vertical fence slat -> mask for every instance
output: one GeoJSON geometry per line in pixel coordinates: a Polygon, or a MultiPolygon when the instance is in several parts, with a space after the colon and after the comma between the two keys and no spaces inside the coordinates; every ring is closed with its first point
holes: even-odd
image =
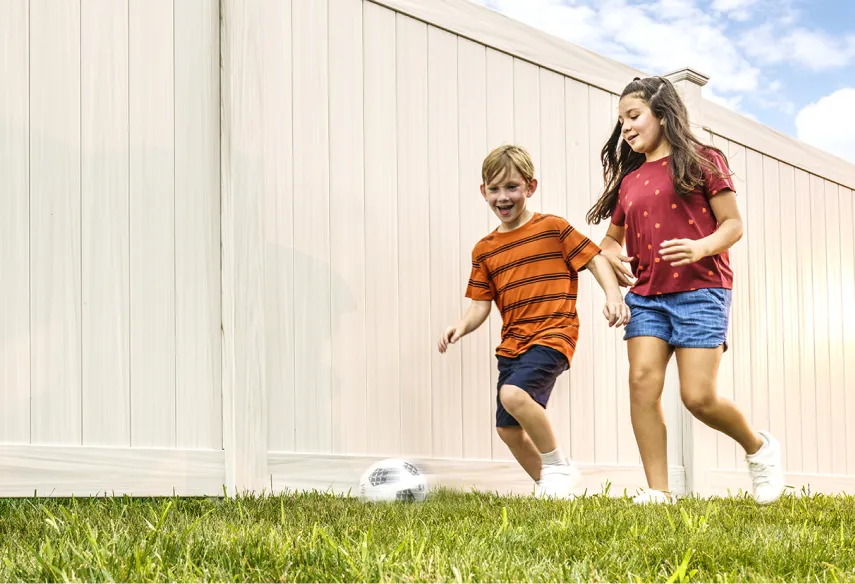
{"type": "Polygon", "coordinates": [[[294,159],[294,203],[295,283],[294,310],[296,347],[295,364],[295,446],[298,452],[330,452],[332,436],[330,273],[330,241],[329,90],[328,28],[329,8],[327,0],[312,2],[292,2],[292,29],[293,121],[294,159]]]}
{"type": "MultiPolygon", "coordinates": [[[[816,473],[818,468],[818,453],[816,379],[814,337],[814,297],[813,255],[811,246],[799,245],[797,249],[796,261],[798,294],[799,302],[798,306],[799,384],[801,400],[800,406],[802,429],[802,463],[801,470],[808,473],[816,473]]],[[[812,233],[812,209],[810,175],[798,168],[795,172],[795,210],[806,235],[812,233]]]]}
{"type": "MultiPolygon", "coordinates": [[[[567,218],[571,225],[591,234],[591,227],[587,225],[585,217],[602,184],[602,174],[591,165],[591,155],[589,107],[589,92],[586,84],[570,79],[565,79],[566,161],[568,180],[573,187],[567,189],[567,218]]],[[[577,461],[591,462],[595,461],[595,430],[594,421],[596,389],[593,380],[593,356],[595,352],[591,336],[594,315],[591,289],[597,284],[589,278],[580,278],[578,283],[577,302],[577,311],[580,323],[579,340],[569,373],[570,383],[571,449],[569,455],[577,461]]]]}
{"type": "Polygon", "coordinates": [[[129,0],[129,100],[130,185],[130,336],[131,446],[174,447],[176,443],[175,362],[174,133],[173,1],[169,0],[129,0]]]}
{"type": "Polygon", "coordinates": [[[397,190],[398,186],[397,166],[396,47],[395,13],[366,1],[363,14],[364,36],[365,177],[366,257],[366,311],[369,316],[366,323],[367,365],[368,402],[371,406],[368,411],[368,451],[378,455],[399,454],[401,429],[399,379],[399,298],[397,290],[398,270],[397,190]]]}
{"type": "MultiPolygon", "coordinates": [[[[516,84],[515,75],[514,59],[506,54],[488,48],[486,59],[486,83],[488,88],[486,106],[487,118],[487,147],[482,158],[499,145],[515,143],[515,134],[514,119],[515,113],[514,88],[516,84]]],[[[495,413],[497,395],[498,367],[494,349],[501,343],[502,316],[494,304],[486,326],[489,325],[490,350],[490,378],[492,407],[495,413]]],[[[513,460],[513,457],[494,429],[491,434],[492,440],[492,459],[497,460],[513,460]]],[[[501,222],[484,203],[484,212],[489,218],[489,231],[495,229],[501,222]]],[[[479,238],[487,235],[486,231],[479,238]]]]}
{"type": "MultiPolygon", "coordinates": [[[[430,328],[428,337],[430,341],[431,371],[432,454],[436,457],[461,457],[463,453],[463,426],[470,422],[462,417],[461,352],[460,344],[442,356],[436,350],[435,341],[443,329],[462,314],[460,264],[468,264],[466,254],[461,254],[459,236],[461,229],[458,136],[460,124],[458,117],[458,43],[455,35],[434,27],[428,27],[428,98],[429,184],[430,328]]],[[[462,196],[476,196],[470,188],[462,196]]],[[[469,388],[468,391],[477,392],[479,388],[469,388]]]]}
{"type": "Polygon", "coordinates": [[[0,283],[0,443],[29,443],[30,439],[30,198],[29,172],[30,168],[30,130],[29,126],[30,106],[29,4],[28,0],[11,0],[0,4],[0,37],[5,39],[5,57],[0,62],[0,78],[5,79],[4,88],[0,95],[0,191],[3,195],[0,205],[0,283]]]}
{"type": "MultiPolygon", "coordinates": [[[[458,51],[459,203],[460,215],[459,256],[456,261],[460,271],[459,285],[455,292],[461,297],[461,314],[452,316],[448,324],[454,323],[469,305],[470,300],[463,298],[471,270],[470,258],[473,247],[488,231],[489,220],[484,201],[479,191],[482,161],[487,151],[487,84],[486,47],[458,37],[458,51]]],[[[491,383],[490,368],[492,364],[490,356],[493,350],[488,322],[466,337],[460,346],[462,379],[463,443],[463,458],[490,459],[492,450],[492,437],[494,433],[494,408],[495,390],[491,383]]]]}
{"type": "Polygon", "coordinates": [[[219,0],[181,0],[175,4],[174,26],[177,33],[175,37],[175,239],[176,353],[176,443],[180,448],[222,448],[221,334],[218,329],[221,321],[220,291],[220,141],[219,0]]]}
{"type": "Polygon", "coordinates": [[[795,175],[793,167],[781,163],[779,174],[780,183],[781,243],[782,322],[783,364],[783,398],[786,418],[785,425],[786,450],[784,454],[786,463],[784,468],[790,472],[802,470],[802,420],[803,414],[800,395],[799,328],[800,319],[797,262],[799,241],[790,235],[796,232],[802,220],[798,214],[795,186],[795,175]]]}
{"type": "Polygon", "coordinates": [[[427,27],[424,23],[398,14],[396,31],[397,63],[398,212],[397,219],[399,254],[398,282],[400,362],[401,382],[399,387],[401,403],[401,446],[403,455],[429,456],[432,447],[431,408],[430,284],[429,279],[430,252],[429,243],[428,112],[427,27]]]}
{"type": "Polygon", "coordinates": [[[30,4],[30,132],[30,186],[31,304],[32,444],[58,444],[79,445],[81,441],[81,196],[80,124],[81,106],[80,83],[80,4],[76,2],[55,3],[48,0],[32,0],[30,4]]]}
{"type": "Polygon", "coordinates": [[[366,352],[373,349],[366,346],[365,278],[371,276],[365,272],[365,222],[363,106],[363,2],[359,0],[331,0],[329,46],[330,70],[330,216],[332,332],[332,452],[366,453],[368,449],[366,363],[366,352]]]}
{"type": "Polygon", "coordinates": [[[265,328],[268,448],[272,451],[293,451],[295,446],[296,413],[295,408],[295,353],[296,349],[295,326],[295,289],[299,285],[295,280],[294,212],[293,123],[291,0],[262,0],[264,16],[260,41],[264,56],[261,75],[265,82],[262,86],[260,100],[265,117],[260,131],[264,220],[264,295],[266,322],[265,328]]]}
{"type": "Polygon", "coordinates": [[[829,345],[829,296],[828,283],[830,278],[828,253],[826,240],[827,224],[825,181],[821,178],[811,174],[810,181],[810,202],[812,267],[813,305],[807,309],[813,311],[814,357],[815,376],[813,380],[816,390],[817,470],[821,473],[834,473],[833,462],[832,428],[829,422],[832,418],[831,405],[831,387],[829,345]]]}
{"type": "MultiPolygon", "coordinates": [[[[567,218],[567,201],[568,181],[565,136],[566,132],[564,82],[564,77],[540,67],[539,72],[540,100],[539,104],[541,145],[540,167],[536,169],[540,181],[536,195],[541,200],[543,212],[567,218]]],[[[569,372],[564,372],[556,381],[547,409],[559,445],[565,456],[570,456],[571,443],[570,380],[569,372]]],[[[578,226],[583,234],[586,230],[578,226]]]]}
{"type": "Polygon", "coordinates": [[[82,312],[82,441],[84,445],[130,446],[129,327],[129,164],[128,5],[127,0],[84,0],[81,4],[81,152],[82,312]]]}

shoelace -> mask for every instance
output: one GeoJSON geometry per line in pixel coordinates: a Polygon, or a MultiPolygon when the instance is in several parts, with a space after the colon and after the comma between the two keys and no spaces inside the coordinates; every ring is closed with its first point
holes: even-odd
{"type": "Polygon", "coordinates": [[[649,501],[671,500],[671,497],[667,494],[663,492],[649,489],[644,489],[632,499],[638,501],[646,500],[649,501]]]}
{"type": "Polygon", "coordinates": [[[770,476],[772,469],[770,465],[757,461],[748,461],[749,468],[752,472],[752,480],[755,487],[767,484],[770,482],[770,476]]]}

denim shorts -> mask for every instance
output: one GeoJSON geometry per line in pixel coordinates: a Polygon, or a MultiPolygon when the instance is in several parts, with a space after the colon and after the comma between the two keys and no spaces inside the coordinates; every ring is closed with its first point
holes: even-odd
{"type": "Polygon", "coordinates": [[[723,288],[703,288],[693,291],[647,296],[638,295],[631,292],[627,293],[625,300],[631,311],[631,320],[626,326],[624,339],[647,336],[660,338],[676,348],[715,348],[722,346],[727,350],[726,338],[728,329],[732,290],[723,288]]]}
{"type": "Polygon", "coordinates": [[[569,369],[569,364],[565,355],[556,349],[541,345],[534,345],[518,357],[513,358],[498,356],[498,370],[496,427],[518,426],[519,422],[506,411],[499,398],[498,393],[503,385],[510,385],[518,387],[526,392],[540,405],[545,409],[556,380],[560,374],[569,369]]]}

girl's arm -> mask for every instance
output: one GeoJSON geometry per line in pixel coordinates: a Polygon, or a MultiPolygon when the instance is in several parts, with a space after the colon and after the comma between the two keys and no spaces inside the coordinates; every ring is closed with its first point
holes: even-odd
{"type": "Polygon", "coordinates": [[[630,262],[631,258],[622,255],[625,232],[625,227],[610,223],[606,234],[599,246],[602,250],[601,254],[607,259],[617,279],[618,285],[624,287],[633,285],[633,275],[629,267],[623,264],[630,262]]]}
{"type": "Polygon", "coordinates": [[[444,332],[438,343],[438,349],[440,353],[445,353],[449,344],[454,344],[465,335],[477,329],[486,319],[490,313],[492,305],[492,301],[478,300],[472,300],[471,304],[462,318],[456,325],[448,327],[444,332]]]}
{"type": "Polygon", "coordinates": [[[743,234],[743,222],[736,201],[736,197],[734,191],[723,191],[710,199],[710,205],[716,218],[719,222],[719,227],[714,233],[700,240],[681,239],[666,241],[661,244],[660,251],[663,260],[670,262],[674,266],[687,265],[698,261],[703,258],[719,254],[729,249],[740,240],[743,234]]]}

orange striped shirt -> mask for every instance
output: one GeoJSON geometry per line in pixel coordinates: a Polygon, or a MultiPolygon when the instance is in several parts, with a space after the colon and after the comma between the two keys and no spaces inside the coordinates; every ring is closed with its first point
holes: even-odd
{"type": "Polygon", "coordinates": [[[600,248],[585,236],[577,231],[564,219],[554,215],[534,213],[533,217],[524,225],[510,232],[494,231],[476,243],[472,253],[472,269],[465,296],[474,300],[495,301],[503,319],[502,340],[496,351],[497,356],[516,357],[536,344],[551,347],[563,353],[571,363],[579,333],[579,321],[576,309],[578,274],[592,258],[600,252],[600,248]]]}

